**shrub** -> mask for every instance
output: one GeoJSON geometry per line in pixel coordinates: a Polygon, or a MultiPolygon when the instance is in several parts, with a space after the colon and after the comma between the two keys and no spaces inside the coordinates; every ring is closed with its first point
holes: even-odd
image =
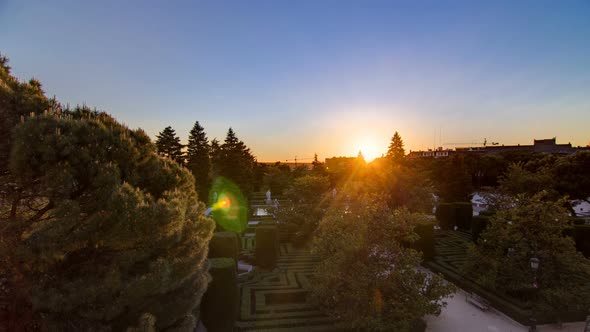
{"type": "Polygon", "coordinates": [[[494,210],[483,210],[479,212],[479,216],[483,216],[490,217],[495,215],[496,213],[496,211],[494,210]]]}
{"type": "Polygon", "coordinates": [[[489,223],[489,217],[479,215],[481,216],[474,216],[472,217],[471,228],[471,233],[473,242],[476,243],[479,238],[480,235],[485,229],[489,223]]]}
{"type": "Polygon", "coordinates": [[[458,227],[463,230],[471,230],[471,222],[473,214],[473,210],[471,202],[455,202],[453,204],[454,208],[454,212],[455,222],[458,227]]]}
{"type": "Polygon", "coordinates": [[[266,226],[268,225],[261,226],[259,225],[256,229],[256,245],[255,252],[257,265],[265,267],[275,267],[279,252],[279,241],[277,227],[275,226],[266,226]]]}
{"type": "Polygon", "coordinates": [[[230,258],[210,258],[210,267],[209,272],[212,278],[212,282],[210,283],[201,303],[201,318],[208,331],[232,331],[239,312],[239,290],[237,280],[236,262],[230,258]]]}
{"type": "Polygon", "coordinates": [[[574,225],[573,237],[576,245],[576,249],[581,252],[588,258],[590,258],[590,225],[574,225]]]}
{"type": "Polygon", "coordinates": [[[412,245],[411,247],[418,251],[422,252],[424,260],[430,260],[435,256],[434,221],[421,221],[415,226],[414,231],[419,237],[412,245]]]}
{"type": "Polygon", "coordinates": [[[234,232],[215,232],[209,244],[209,258],[218,258],[222,257],[231,258],[237,261],[239,253],[240,247],[240,242],[239,235],[234,232]]]}
{"type": "Polygon", "coordinates": [[[447,230],[451,229],[455,226],[455,222],[454,213],[455,212],[454,207],[452,203],[439,203],[436,210],[436,218],[439,222],[441,228],[447,230]]]}

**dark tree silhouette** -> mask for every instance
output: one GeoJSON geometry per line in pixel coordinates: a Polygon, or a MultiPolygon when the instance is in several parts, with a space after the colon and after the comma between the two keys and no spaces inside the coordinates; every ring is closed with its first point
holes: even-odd
{"type": "Polygon", "coordinates": [[[246,196],[252,191],[255,161],[254,157],[251,153],[249,148],[241,141],[237,137],[232,128],[229,128],[224,142],[216,153],[212,148],[212,152],[217,154],[214,158],[214,165],[217,174],[225,177],[233,181],[238,185],[246,196]]]}
{"type": "Polygon", "coordinates": [[[170,125],[157,135],[156,145],[158,152],[162,155],[171,159],[175,161],[181,165],[184,165],[184,156],[182,150],[183,146],[180,142],[180,138],[176,134],[174,129],[170,125]]]}
{"type": "Polygon", "coordinates": [[[397,131],[396,131],[393,136],[389,145],[387,153],[387,157],[391,158],[394,162],[400,163],[404,160],[405,154],[405,152],[402,138],[401,137],[397,131]]]}
{"type": "Polygon", "coordinates": [[[202,127],[197,120],[189,134],[187,149],[187,167],[192,173],[195,179],[195,183],[197,192],[201,201],[206,202],[208,198],[208,194],[211,183],[210,176],[211,166],[210,153],[210,149],[207,137],[203,127],[202,127]]]}

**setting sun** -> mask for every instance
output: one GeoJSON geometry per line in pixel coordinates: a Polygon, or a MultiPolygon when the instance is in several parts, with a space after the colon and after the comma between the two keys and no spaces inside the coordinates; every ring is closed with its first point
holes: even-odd
{"type": "Polygon", "coordinates": [[[376,142],[377,141],[367,138],[361,140],[358,144],[356,148],[357,154],[360,150],[366,162],[370,162],[379,157],[384,153],[376,142]]]}

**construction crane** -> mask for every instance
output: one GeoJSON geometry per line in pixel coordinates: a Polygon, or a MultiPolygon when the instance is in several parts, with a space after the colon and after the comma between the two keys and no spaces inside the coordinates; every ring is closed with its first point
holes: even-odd
{"type": "MultiPolygon", "coordinates": [[[[487,143],[487,138],[484,138],[483,144],[482,142],[471,142],[453,143],[445,143],[442,145],[483,145],[484,147],[487,146],[488,142],[487,143]]],[[[491,145],[499,145],[499,143],[497,142],[491,142],[491,145]]]]}
{"type": "Polygon", "coordinates": [[[296,156],[295,155],[293,159],[288,159],[284,161],[287,162],[294,161],[295,165],[295,167],[297,167],[297,163],[298,161],[307,160],[311,160],[315,158],[316,157],[306,158],[299,158],[296,156]]]}

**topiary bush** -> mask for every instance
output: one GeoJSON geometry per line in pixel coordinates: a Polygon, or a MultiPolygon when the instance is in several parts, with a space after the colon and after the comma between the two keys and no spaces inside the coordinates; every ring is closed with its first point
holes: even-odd
{"type": "Polygon", "coordinates": [[[453,203],[439,203],[436,210],[436,218],[439,222],[440,227],[445,230],[449,230],[454,228],[455,224],[455,218],[454,213],[455,211],[453,203]]]}
{"type": "Polygon", "coordinates": [[[256,229],[256,245],[255,249],[256,261],[257,265],[264,267],[271,268],[275,266],[279,253],[279,242],[278,231],[276,226],[269,226],[265,225],[263,226],[258,226],[256,229]]]}
{"type": "Polygon", "coordinates": [[[234,232],[215,232],[209,243],[209,251],[208,258],[216,258],[225,257],[234,259],[237,262],[238,257],[240,249],[240,242],[239,235],[234,232]]]}
{"type": "Polygon", "coordinates": [[[477,243],[481,233],[483,232],[489,223],[489,217],[479,215],[481,216],[474,216],[472,217],[471,228],[471,233],[472,239],[474,243],[477,243]]]}
{"type": "Polygon", "coordinates": [[[237,278],[236,261],[230,258],[209,258],[210,266],[209,272],[212,278],[212,280],[203,298],[201,305],[201,318],[208,331],[217,331],[221,332],[226,331],[232,331],[239,312],[239,290],[237,278]]]}
{"type": "Polygon", "coordinates": [[[576,245],[576,249],[581,252],[582,252],[585,257],[590,258],[590,225],[574,225],[573,232],[573,237],[576,245]]]}
{"type": "Polygon", "coordinates": [[[461,230],[471,230],[471,222],[473,214],[473,210],[471,202],[453,202],[455,223],[461,230]]]}
{"type": "Polygon", "coordinates": [[[41,313],[46,330],[123,330],[129,326],[135,326],[143,312],[154,315],[156,329],[162,331],[186,325],[206,288],[208,277],[205,262],[208,243],[214,227],[213,220],[204,216],[204,205],[198,202],[192,175],[176,163],[158,155],[148,136],[141,130],[129,130],[104,113],[75,111],[64,116],[56,113],[28,119],[16,128],[10,161],[11,171],[23,195],[16,215],[3,225],[0,248],[0,255],[4,260],[3,266],[22,288],[36,313],[41,313]]]}
{"type": "Polygon", "coordinates": [[[430,220],[426,221],[422,221],[417,224],[414,229],[414,232],[418,235],[418,239],[413,243],[411,247],[418,251],[422,252],[424,260],[428,260],[432,259],[435,255],[435,249],[434,228],[435,222],[430,220]]]}

